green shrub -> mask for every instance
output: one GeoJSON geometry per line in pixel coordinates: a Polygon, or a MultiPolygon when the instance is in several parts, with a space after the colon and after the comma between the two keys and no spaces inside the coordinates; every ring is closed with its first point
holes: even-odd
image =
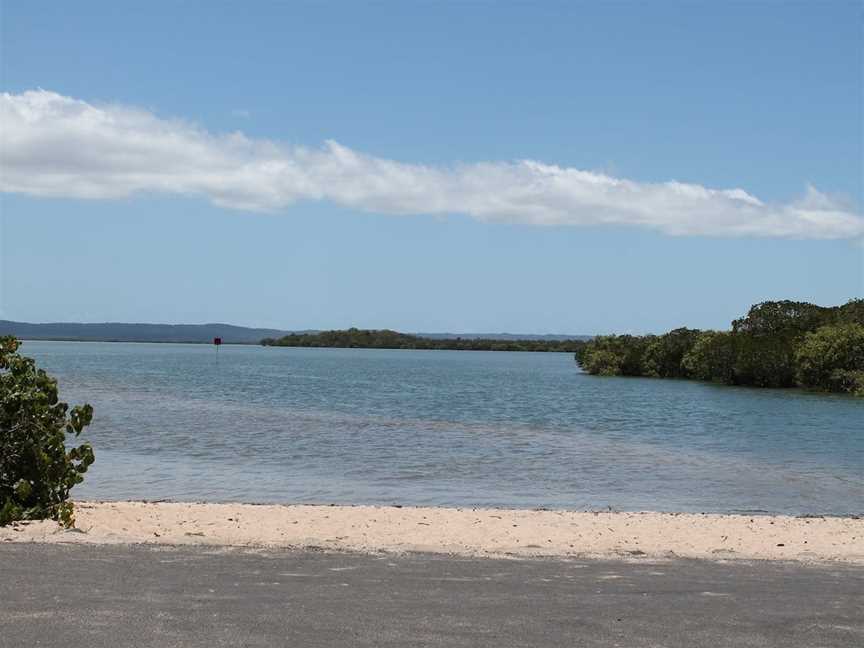
{"type": "Polygon", "coordinates": [[[854,309],[853,301],[843,307],[823,307],[806,302],[798,302],[787,300],[762,302],[751,307],[747,315],[732,321],[732,330],[737,333],[754,336],[776,336],[781,333],[791,337],[800,336],[821,326],[833,323],[842,308],[854,309]]]}
{"type": "Polygon", "coordinates": [[[825,326],[812,333],[807,334],[796,354],[797,376],[801,385],[806,387],[839,392],[846,392],[864,395],[864,326],[855,323],[833,326],[825,326]]]}
{"type": "Polygon", "coordinates": [[[853,299],[838,308],[836,323],[841,324],[855,323],[864,326],[864,299],[853,299]]]}
{"type": "Polygon", "coordinates": [[[736,339],[734,334],[729,332],[705,331],[699,335],[691,349],[687,352],[682,360],[682,365],[687,371],[689,376],[699,380],[711,381],[727,384],[735,384],[736,339]]]}
{"type": "Polygon", "coordinates": [[[849,370],[837,369],[831,372],[828,387],[828,391],[844,392],[864,397],[864,370],[849,370]]]}
{"type": "Polygon", "coordinates": [[[644,357],[646,348],[654,340],[654,336],[609,335],[611,336],[598,336],[589,342],[576,354],[576,358],[582,368],[590,374],[612,376],[618,375],[629,376],[639,376],[644,375],[644,357]]]}
{"type": "Polygon", "coordinates": [[[617,376],[621,374],[622,357],[614,352],[603,349],[597,349],[584,354],[581,361],[581,365],[585,371],[593,375],[617,376]]]}
{"type": "Polygon", "coordinates": [[[802,338],[783,332],[771,335],[736,334],[735,383],[762,387],[792,387],[796,385],[795,352],[802,338]]]}
{"type": "Polygon", "coordinates": [[[66,437],[77,437],[93,418],[91,405],[76,406],[69,411],[67,403],[58,401],[57,382],[42,369],[37,369],[33,360],[18,354],[19,341],[12,337],[0,337],[0,526],[19,520],[52,518],[69,527],[75,523],[73,505],[68,499],[71,488],[83,480],[83,475],[95,459],[90,444],[85,443],[66,451],[66,437]]]}
{"type": "Polygon", "coordinates": [[[691,350],[701,333],[699,330],[682,327],[656,337],[647,347],[644,356],[645,375],[653,377],[672,378],[685,378],[690,377],[690,371],[682,362],[685,355],[691,350]]]}
{"type": "Polygon", "coordinates": [[[815,389],[864,395],[864,299],[852,299],[843,306],[823,307],[804,302],[784,301],[762,302],[751,307],[747,315],[732,322],[732,330],[721,332],[680,328],[658,336],[598,336],[576,348],[576,360],[587,373],[599,375],[648,376],[666,378],[692,378],[729,384],[765,387],[805,387],[815,389]]]}

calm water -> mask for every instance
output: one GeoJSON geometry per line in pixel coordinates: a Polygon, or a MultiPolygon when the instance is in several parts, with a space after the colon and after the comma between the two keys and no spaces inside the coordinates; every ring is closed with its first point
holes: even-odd
{"type": "Polygon", "coordinates": [[[97,416],[88,434],[98,457],[86,481],[74,491],[79,498],[277,502],[390,503],[437,505],[704,511],[753,511],[848,514],[864,512],[864,400],[794,391],[729,388],[682,381],[590,377],[579,372],[570,354],[263,348],[154,344],[26,342],[22,350],[58,377],[65,400],[92,403],[97,416]]]}

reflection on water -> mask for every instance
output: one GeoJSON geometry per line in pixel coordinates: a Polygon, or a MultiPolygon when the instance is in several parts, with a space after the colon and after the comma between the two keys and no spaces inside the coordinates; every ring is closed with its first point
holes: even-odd
{"type": "Polygon", "coordinates": [[[97,461],[75,495],[80,498],[279,502],[390,503],[433,505],[704,511],[763,511],[793,513],[861,513],[864,503],[864,400],[790,390],[753,390],[679,381],[589,377],[579,372],[570,354],[302,349],[194,345],[26,342],[23,349],[59,378],[64,399],[94,404],[96,417],[87,437],[96,447],[97,461]]]}

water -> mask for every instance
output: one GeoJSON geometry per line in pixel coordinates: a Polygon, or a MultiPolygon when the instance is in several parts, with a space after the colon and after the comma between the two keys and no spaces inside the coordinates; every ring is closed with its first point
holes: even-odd
{"type": "Polygon", "coordinates": [[[91,402],[96,419],[86,435],[96,449],[97,461],[75,493],[78,498],[272,502],[358,503],[642,510],[856,514],[864,511],[864,400],[797,391],[733,388],[682,381],[591,377],[579,372],[570,354],[275,348],[193,345],[50,342],[26,342],[22,349],[59,379],[63,398],[71,403],[91,402]]]}

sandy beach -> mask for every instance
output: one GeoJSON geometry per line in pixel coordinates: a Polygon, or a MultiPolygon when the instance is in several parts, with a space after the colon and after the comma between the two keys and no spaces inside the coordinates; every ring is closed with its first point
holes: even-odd
{"type": "Polygon", "coordinates": [[[0,542],[196,545],[279,548],[319,548],[338,551],[383,552],[425,552],[480,557],[574,556],[630,559],[638,557],[668,558],[789,560],[807,562],[837,561],[864,565],[864,519],[857,518],[655,513],[590,512],[374,506],[279,505],[118,502],[80,502],[76,504],[76,529],[64,530],[51,521],[35,522],[0,528],[0,542]]]}

